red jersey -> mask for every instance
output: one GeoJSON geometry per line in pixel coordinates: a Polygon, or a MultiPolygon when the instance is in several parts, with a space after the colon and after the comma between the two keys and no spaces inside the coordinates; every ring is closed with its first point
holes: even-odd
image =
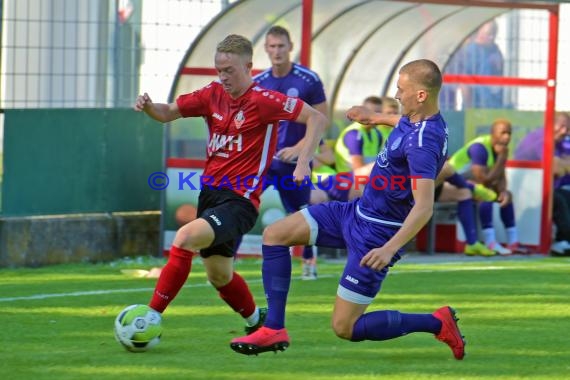
{"type": "Polygon", "coordinates": [[[289,97],[278,92],[262,88],[253,83],[247,91],[237,99],[232,99],[219,82],[212,82],[204,88],[178,97],[176,101],[182,117],[203,116],[208,126],[209,134],[206,164],[203,176],[203,183],[213,187],[228,188],[251,200],[255,207],[259,207],[262,183],[276,150],[277,132],[280,120],[295,120],[302,110],[303,102],[297,98],[289,97]]]}

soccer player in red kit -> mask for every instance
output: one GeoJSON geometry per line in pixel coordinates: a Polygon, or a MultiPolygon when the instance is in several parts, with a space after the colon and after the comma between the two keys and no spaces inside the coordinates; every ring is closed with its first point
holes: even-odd
{"type": "Polygon", "coordinates": [[[258,87],[251,79],[253,49],[250,40],[238,35],[230,35],[217,45],[215,56],[215,65],[219,79],[196,91],[179,96],[174,103],[168,104],[153,103],[147,93],[138,96],[134,109],[145,113],[155,120],[165,123],[183,117],[204,117],[209,130],[206,165],[202,176],[208,178],[207,185],[202,186],[198,202],[198,218],[180,228],[176,233],[167,262],[161,273],[149,306],[162,314],[184,284],[190,272],[193,253],[198,251],[203,260],[209,282],[217,289],[221,298],[246,320],[246,333],[252,333],[262,325],[266,310],[258,308],[244,279],[234,271],[235,240],[252,229],[257,218],[263,179],[275,153],[279,120],[289,120],[307,124],[307,142],[299,156],[293,175],[298,182],[311,174],[309,164],[327,123],[325,116],[301,100],[258,87]]]}

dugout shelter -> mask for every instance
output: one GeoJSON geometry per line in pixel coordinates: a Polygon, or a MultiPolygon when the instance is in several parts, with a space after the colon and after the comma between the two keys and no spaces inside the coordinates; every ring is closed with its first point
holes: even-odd
{"type": "MultiPolygon", "coordinates": [[[[345,122],[343,114],[351,105],[360,104],[365,97],[372,94],[394,96],[398,68],[407,61],[422,58],[432,59],[444,70],[444,86],[502,87],[504,104],[491,108],[471,107],[459,104],[442,111],[450,126],[450,153],[474,137],[488,132],[491,122],[498,117],[507,117],[514,125],[511,152],[524,134],[545,125],[544,162],[509,160],[507,167],[509,187],[514,194],[517,222],[521,242],[544,254],[548,252],[551,240],[553,121],[556,97],[559,21],[559,6],[556,2],[483,0],[467,1],[419,1],[397,0],[375,1],[349,0],[243,0],[234,3],[206,26],[188,49],[173,84],[169,101],[174,101],[179,95],[201,87],[218,78],[213,63],[215,45],[230,32],[251,38],[254,45],[254,72],[271,66],[263,48],[265,33],[274,24],[286,27],[291,32],[294,45],[293,59],[315,70],[323,81],[333,122],[328,136],[334,139],[345,122]],[[454,55],[480,26],[492,19],[498,20],[505,63],[504,76],[495,76],[449,73],[448,66],[454,55]]],[[[167,126],[164,141],[165,163],[170,178],[176,178],[178,174],[203,168],[207,131],[201,119],[184,119],[167,126]]],[[[171,185],[163,195],[162,212],[163,249],[168,250],[176,228],[174,216],[180,204],[197,201],[197,194],[179,191],[171,185]]],[[[258,222],[242,246],[244,253],[255,253],[263,226],[283,215],[277,194],[269,190],[264,196],[258,222]]],[[[455,241],[449,250],[460,250],[462,234],[458,227],[455,241]]],[[[499,230],[501,222],[494,223],[499,230]]]]}

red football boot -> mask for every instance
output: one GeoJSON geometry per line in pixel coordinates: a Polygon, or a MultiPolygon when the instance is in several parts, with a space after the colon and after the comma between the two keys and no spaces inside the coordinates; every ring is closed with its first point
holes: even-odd
{"type": "Polygon", "coordinates": [[[290,340],[286,328],[276,330],[263,326],[253,333],[249,335],[233,339],[230,344],[230,347],[236,352],[247,355],[256,355],[260,353],[272,351],[274,352],[283,351],[290,345],[290,340]]]}
{"type": "Polygon", "coordinates": [[[442,323],[441,331],[436,336],[437,339],[447,344],[451,349],[455,358],[458,360],[463,360],[465,353],[464,349],[466,343],[463,336],[462,336],[457,324],[458,319],[455,314],[456,314],[454,309],[448,306],[444,306],[433,313],[433,316],[440,320],[442,323]]]}

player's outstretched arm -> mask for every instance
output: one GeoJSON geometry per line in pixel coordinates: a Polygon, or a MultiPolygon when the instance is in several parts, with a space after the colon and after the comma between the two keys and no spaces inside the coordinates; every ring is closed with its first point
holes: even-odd
{"type": "Polygon", "coordinates": [[[398,123],[401,115],[381,113],[374,112],[370,110],[363,106],[353,106],[347,111],[346,115],[349,120],[355,121],[362,124],[369,125],[385,125],[395,127],[398,123]]]}
{"type": "Polygon", "coordinates": [[[139,95],[135,101],[134,110],[138,112],[145,112],[147,115],[156,120],[163,123],[169,122],[177,119],[182,116],[176,103],[165,104],[161,103],[153,103],[150,97],[147,93],[142,94],[144,95],[139,95]]]}

